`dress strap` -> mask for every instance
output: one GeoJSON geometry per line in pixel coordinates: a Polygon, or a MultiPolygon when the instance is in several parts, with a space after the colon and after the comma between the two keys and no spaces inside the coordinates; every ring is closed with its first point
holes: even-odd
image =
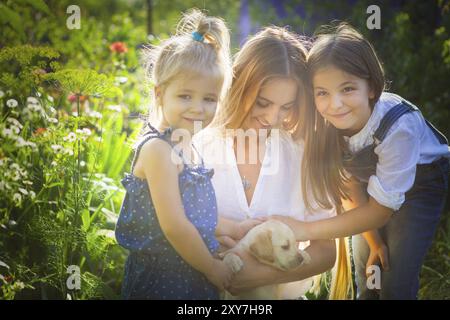
{"type": "Polygon", "coordinates": [[[194,143],[190,144],[192,145],[192,147],[196,153],[198,157],[201,161],[201,165],[204,166],[204,161],[202,157],[195,146],[195,144],[194,143]]]}
{"type": "Polygon", "coordinates": [[[150,128],[143,134],[143,138],[141,140],[138,144],[132,161],[131,168],[131,172],[133,172],[137,160],[141,149],[144,144],[151,139],[154,138],[158,137],[159,133],[159,131],[152,126],[148,121],[144,127],[148,126],[150,128]]]}
{"type": "Polygon", "coordinates": [[[174,146],[171,140],[172,129],[170,127],[162,132],[159,131],[148,122],[147,122],[144,128],[146,127],[150,128],[144,133],[142,138],[138,145],[137,145],[134,157],[132,161],[131,172],[133,172],[134,168],[142,147],[145,143],[151,139],[156,138],[161,139],[165,141],[176,151],[178,155],[182,159],[184,166],[186,163],[183,154],[182,150],[175,150],[174,146]]]}

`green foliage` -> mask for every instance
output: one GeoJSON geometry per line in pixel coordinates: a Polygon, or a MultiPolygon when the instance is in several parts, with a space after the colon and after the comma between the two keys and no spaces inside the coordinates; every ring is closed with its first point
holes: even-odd
{"type": "MultiPolygon", "coordinates": [[[[131,146],[140,128],[137,113],[146,113],[148,87],[139,66],[138,52],[141,45],[168,37],[182,11],[194,7],[207,10],[209,14],[223,17],[232,31],[233,51],[237,45],[240,32],[238,25],[241,1],[207,1],[198,0],[152,1],[152,35],[147,38],[145,5],[138,1],[111,0],[108,4],[93,0],[82,0],[77,2],[81,9],[81,30],[69,30],[66,26],[66,9],[72,2],[68,0],[10,0],[0,3],[0,292],[0,299],[115,299],[119,297],[125,253],[116,243],[113,232],[124,192],[120,182],[123,172],[129,168],[132,152],[131,146]],[[67,268],[70,264],[79,266],[81,273],[81,290],[67,290],[67,268]],[[110,48],[113,42],[121,42],[126,49],[120,53],[110,48]]],[[[448,83],[450,64],[450,7],[442,0],[423,3],[399,1],[394,6],[387,0],[378,1],[382,16],[382,30],[367,30],[366,25],[366,8],[372,1],[332,1],[320,3],[301,1],[284,1],[275,8],[272,1],[249,0],[253,31],[267,24],[286,25],[300,34],[312,35],[316,27],[336,19],[349,21],[373,43],[384,65],[391,90],[414,102],[430,120],[449,137],[447,102],[449,98],[448,83]]],[[[450,217],[448,205],[421,274],[420,299],[450,299],[450,217]]],[[[307,298],[326,299],[329,288],[329,274],[327,272],[317,293],[309,293],[307,298]]]]}
{"type": "Polygon", "coordinates": [[[98,97],[113,97],[117,95],[122,95],[122,92],[117,88],[113,86],[113,79],[109,78],[103,74],[98,74],[96,71],[87,69],[66,69],[45,75],[44,80],[56,80],[64,91],[74,93],[79,96],[86,95],[90,95],[98,97]]]}

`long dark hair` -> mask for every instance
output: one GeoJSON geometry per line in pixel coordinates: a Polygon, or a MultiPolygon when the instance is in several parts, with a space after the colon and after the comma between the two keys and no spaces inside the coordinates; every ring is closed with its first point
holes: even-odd
{"type": "MultiPolygon", "coordinates": [[[[303,164],[302,186],[307,207],[312,208],[305,193],[308,185],[315,200],[322,208],[330,208],[335,205],[340,207],[342,198],[348,198],[345,186],[347,179],[343,166],[342,159],[347,146],[340,131],[324,119],[316,110],[314,103],[309,103],[302,114],[305,133],[305,154],[303,164]]],[[[334,27],[326,26],[321,29],[309,52],[307,61],[310,84],[314,75],[319,69],[329,66],[333,66],[355,76],[367,80],[370,88],[374,93],[374,98],[369,100],[372,109],[385,88],[385,80],[383,68],[372,45],[357,31],[346,23],[341,23],[334,27]]]]}

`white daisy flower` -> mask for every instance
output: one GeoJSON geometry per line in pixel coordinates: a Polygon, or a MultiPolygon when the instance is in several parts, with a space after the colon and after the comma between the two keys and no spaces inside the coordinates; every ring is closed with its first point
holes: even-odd
{"type": "Polygon", "coordinates": [[[6,138],[14,138],[15,136],[15,135],[12,129],[8,128],[4,128],[2,131],[2,136],[6,138]]]}
{"type": "Polygon", "coordinates": [[[16,135],[20,133],[20,128],[16,126],[12,125],[11,124],[10,128],[16,135]]]}
{"type": "Polygon", "coordinates": [[[26,141],[21,137],[19,136],[16,141],[15,146],[20,147],[27,146],[27,141],[26,141]]]}
{"type": "Polygon", "coordinates": [[[62,151],[63,149],[64,148],[60,145],[54,144],[52,145],[51,146],[51,147],[55,153],[58,153],[62,151]]]}
{"type": "Polygon", "coordinates": [[[22,199],[22,198],[21,194],[17,193],[16,192],[13,196],[13,201],[17,203],[20,203],[22,199]]]}
{"type": "Polygon", "coordinates": [[[109,110],[117,112],[121,112],[122,110],[121,106],[119,105],[110,105],[106,108],[109,110]]]}
{"type": "Polygon", "coordinates": [[[35,105],[39,104],[39,100],[37,98],[33,97],[28,97],[27,100],[27,104],[30,104],[35,105]]]}
{"type": "Polygon", "coordinates": [[[28,141],[27,140],[26,145],[30,147],[35,151],[37,151],[37,147],[36,143],[28,141]]]}
{"type": "Polygon", "coordinates": [[[9,123],[21,129],[23,128],[23,126],[17,119],[10,117],[9,117],[5,120],[9,123]]]}
{"type": "Polygon", "coordinates": [[[126,77],[116,77],[115,80],[120,84],[125,84],[128,80],[128,78],[126,77]]]}
{"type": "Polygon", "coordinates": [[[68,148],[66,148],[63,150],[64,154],[67,154],[71,156],[74,154],[73,150],[68,148]]]}
{"type": "Polygon", "coordinates": [[[91,117],[95,118],[100,119],[102,118],[102,114],[96,111],[91,111],[88,115],[91,117]]]}
{"type": "Polygon", "coordinates": [[[7,99],[6,105],[10,108],[14,108],[18,106],[18,104],[17,100],[13,99],[9,99],[8,101],[7,99]]]}
{"type": "Polygon", "coordinates": [[[87,135],[85,136],[90,136],[92,133],[90,129],[88,128],[83,128],[82,130],[83,134],[87,135]]]}
{"type": "Polygon", "coordinates": [[[75,133],[73,132],[71,132],[68,134],[69,135],[63,138],[64,141],[73,142],[75,141],[77,137],[75,133]]]}

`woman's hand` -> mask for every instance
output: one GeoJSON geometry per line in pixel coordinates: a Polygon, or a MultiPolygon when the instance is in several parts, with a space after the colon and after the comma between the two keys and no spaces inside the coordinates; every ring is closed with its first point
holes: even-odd
{"type": "Polygon", "coordinates": [[[366,275],[368,278],[372,274],[367,272],[368,268],[373,265],[379,265],[381,261],[381,265],[384,271],[388,271],[389,269],[389,255],[387,246],[383,243],[380,244],[374,247],[370,247],[370,252],[366,265],[366,275]]]}
{"type": "Polygon", "coordinates": [[[238,295],[239,293],[247,291],[257,287],[267,285],[275,282],[271,279],[276,279],[278,275],[279,271],[274,268],[260,263],[252,256],[248,253],[244,251],[232,251],[235,253],[242,259],[243,263],[243,267],[239,272],[235,274],[228,289],[227,290],[233,295],[238,295]]]}
{"type": "Polygon", "coordinates": [[[265,218],[257,218],[253,219],[247,219],[237,223],[237,226],[234,237],[234,240],[239,240],[243,238],[248,232],[250,230],[254,227],[260,224],[266,220],[265,218]]]}
{"type": "Polygon", "coordinates": [[[227,251],[234,247],[237,243],[237,241],[230,237],[225,235],[221,235],[223,236],[217,236],[216,238],[218,241],[220,245],[218,251],[219,254],[227,251]]]}

